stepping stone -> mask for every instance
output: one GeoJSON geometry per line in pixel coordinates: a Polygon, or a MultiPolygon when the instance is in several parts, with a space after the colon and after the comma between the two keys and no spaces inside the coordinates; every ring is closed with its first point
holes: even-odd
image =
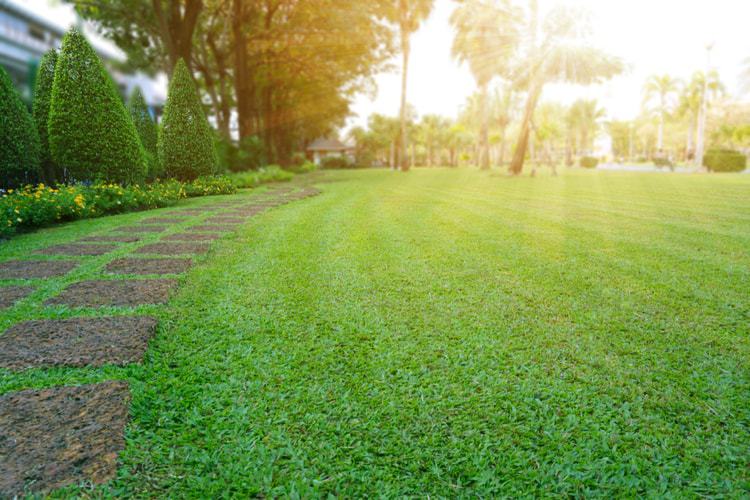
{"type": "Polygon", "coordinates": [[[247,221],[242,218],[230,216],[215,216],[207,218],[204,222],[208,223],[229,224],[241,224],[247,221]]]}
{"type": "Polygon", "coordinates": [[[118,453],[125,448],[124,430],[129,416],[130,395],[127,381],[108,381],[103,383],[76,387],[59,387],[41,390],[26,390],[0,396],[0,498],[24,497],[31,493],[40,493],[84,481],[100,484],[115,478],[118,453]]]}
{"type": "Polygon", "coordinates": [[[37,250],[33,253],[44,255],[56,255],[79,256],[94,256],[103,255],[117,249],[117,245],[109,244],[79,244],[73,243],[71,244],[64,244],[48,247],[44,249],[37,250]]]}
{"type": "Polygon", "coordinates": [[[161,240],[168,241],[185,241],[189,242],[194,241],[213,241],[221,238],[224,236],[222,234],[210,233],[178,233],[166,236],[161,240]]]}
{"type": "Polygon", "coordinates": [[[77,261],[63,260],[39,260],[23,261],[17,260],[0,263],[0,279],[36,279],[63,276],[71,271],[79,265],[77,261]]]}
{"type": "Polygon", "coordinates": [[[171,212],[170,211],[169,216],[189,216],[193,214],[202,214],[207,211],[205,207],[198,208],[190,208],[180,209],[179,211],[171,212]]]}
{"type": "Polygon", "coordinates": [[[185,222],[184,217],[190,217],[186,213],[185,215],[166,217],[153,217],[141,220],[141,223],[148,224],[177,224],[185,222]]]}
{"type": "Polygon", "coordinates": [[[177,286],[177,281],[173,279],[147,279],[145,280],[94,280],[75,283],[66,288],[61,294],[48,300],[46,305],[61,305],[73,307],[98,307],[111,306],[130,307],[147,304],[162,304],[168,301],[170,291],[177,286]]]}
{"type": "Polygon", "coordinates": [[[201,225],[197,225],[185,229],[188,231],[205,232],[230,232],[235,230],[236,228],[230,225],[210,224],[205,224],[201,225]]]}
{"type": "Polygon", "coordinates": [[[157,321],[150,317],[105,317],[103,318],[77,318],[58,320],[35,320],[22,322],[11,327],[0,337],[0,367],[16,371],[32,368],[58,366],[79,367],[90,366],[97,367],[109,364],[121,366],[141,362],[149,341],[156,331],[157,321]]]}
{"type": "Polygon", "coordinates": [[[100,235],[98,236],[92,236],[81,239],[79,242],[101,242],[105,243],[109,242],[122,243],[131,243],[140,241],[141,237],[137,236],[119,235],[100,235]]]}
{"type": "Polygon", "coordinates": [[[188,258],[155,259],[137,258],[121,258],[113,261],[105,267],[105,272],[112,274],[158,275],[169,274],[179,274],[188,270],[192,265],[192,260],[188,258]]]}
{"type": "Polygon", "coordinates": [[[34,292],[35,288],[30,286],[23,286],[16,285],[12,286],[6,286],[0,287],[0,309],[1,309],[13,306],[16,302],[26,297],[34,292]]]}
{"type": "Polygon", "coordinates": [[[145,233],[149,233],[164,232],[167,228],[166,226],[148,225],[144,225],[142,226],[124,226],[116,229],[113,231],[122,232],[145,233]]]}
{"type": "Polygon", "coordinates": [[[210,248],[209,244],[197,242],[171,243],[168,242],[164,243],[158,243],[146,245],[135,250],[135,253],[144,254],[172,255],[189,254],[203,254],[208,252],[210,248]]]}

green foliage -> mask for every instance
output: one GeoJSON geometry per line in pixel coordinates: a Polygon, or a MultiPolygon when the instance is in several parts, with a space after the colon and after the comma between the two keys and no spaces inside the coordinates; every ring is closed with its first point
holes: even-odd
{"type": "Polygon", "coordinates": [[[180,60],[175,67],[169,86],[168,96],[162,119],[158,145],[159,157],[167,176],[185,181],[216,173],[217,169],[217,157],[214,147],[214,137],[206,117],[194,82],[184,61],[180,60]]]}
{"type": "Polygon", "coordinates": [[[26,230],[45,226],[58,222],[94,217],[137,210],[149,209],[172,205],[185,196],[183,185],[175,181],[163,183],[154,183],[143,187],[135,185],[125,187],[117,184],[107,183],[95,183],[91,185],[80,185],[62,186],[55,188],[41,184],[37,186],[27,186],[19,190],[12,190],[0,197],[0,236],[8,236],[19,230],[26,230]]]}
{"type": "Polygon", "coordinates": [[[225,137],[217,131],[214,132],[214,147],[217,154],[217,172],[222,174],[231,171],[237,162],[238,148],[231,139],[225,137]]]}
{"type": "Polygon", "coordinates": [[[705,153],[703,162],[704,166],[712,172],[739,172],[744,171],[747,167],[747,158],[745,154],[739,151],[728,149],[710,149],[705,153]]]}
{"type": "Polygon", "coordinates": [[[249,136],[242,139],[237,154],[237,160],[232,170],[238,172],[250,170],[256,170],[266,163],[267,157],[264,144],[258,136],[249,136]]]}
{"type": "Polygon", "coordinates": [[[155,179],[163,176],[163,170],[158,160],[157,142],[158,138],[158,133],[156,125],[148,109],[148,107],[139,87],[135,87],[132,92],[128,103],[128,109],[139,137],[141,144],[145,150],[148,169],[147,177],[150,179],[155,179]]]}
{"type": "Polygon", "coordinates": [[[354,168],[355,164],[346,156],[329,156],[322,159],[320,163],[321,168],[326,169],[343,169],[354,168]]]}
{"type": "Polygon", "coordinates": [[[189,183],[185,184],[185,192],[188,197],[205,196],[230,194],[234,194],[237,189],[230,177],[223,175],[215,176],[202,176],[189,183]]]}
{"type": "Polygon", "coordinates": [[[147,166],[144,151],[133,123],[113,82],[95,51],[77,29],[73,29],[64,37],[55,72],[49,120],[49,141],[52,157],[56,163],[67,169],[71,177],[76,180],[101,180],[128,184],[141,182],[145,179],[147,166]]]}
{"type": "Polygon", "coordinates": [[[314,163],[310,161],[305,161],[298,165],[291,165],[285,169],[296,174],[300,174],[309,173],[317,170],[318,166],[314,163]]]}
{"type": "Polygon", "coordinates": [[[234,173],[230,177],[234,185],[238,188],[251,188],[259,186],[263,184],[274,182],[284,182],[289,181],[294,177],[293,173],[285,171],[279,165],[271,165],[255,171],[234,173]]]}
{"type": "Polygon", "coordinates": [[[39,138],[33,120],[4,68],[0,67],[0,187],[14,187],[28,183],[36,182],[40,175],[40,151],[39,138]]]}
{"type": "Polygon", "coordinates": [[[582,168],[592,169],[597,167],[599,162],[599,158],[589,156],[585,156],[580,158],[579,163],[582,168]]]}
{"type": "Polygon", "coordinates": [[[48,183],[53,183],[62,179],[63,175],[62,169],[57,166],[52,158],[49,146],[48,131],[48,125],[55,70],[58,55],[56,49],[50,49],[42,58],[39,64],[36,80],[33,103],[33,116],[40,142],[40,163],[44,180],[48,183]]]}

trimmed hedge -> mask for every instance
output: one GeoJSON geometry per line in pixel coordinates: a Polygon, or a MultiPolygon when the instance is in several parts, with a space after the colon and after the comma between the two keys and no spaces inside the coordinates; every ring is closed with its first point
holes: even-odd
{"type": "Polygon", "coordinates": [[[597,167],[599,162],[598,158],[589,156],[585,156],[580,158],[579,163],[582,168],[585,168],[592,169],[597,167]]]}
{"type": "Polygon", "coordinates": [[[158,158],[157,144],[158,138],[158,133],[156,124],[151,116],[144,98],[139,87],[135,87],[130,96],[128,103],[128,110],[133,121],[141,143],[146,153],[147,167],[147,178],[152,180],[161,177],[163,174],[158,158]]]}
{"type": "Polygon", "coordinates": [[[79,181],[103,180],[125,184],[134,184],[144,181],[146,174],[146,164],[145,153],[132,120],[123,103],[113,82],[95,51],[77,29],[72,29],[64,37],[55,72],[48,126],[51,155],[57,164],[65,167],[72,178],[79,181]]]}
{"type": "Polygon", "coordinates": [[[743,172],[747,167],[747,159],[746,155],[739,151],[728,149],[709,149],[704,156],[703,163],[710,172],[743,172]]]}
{"type": "Polygon", "coordinates": [[[167,176],[185,181],[216,173],[217,167],[217,157],[214,146],[214,139],[211,128],[204,113],[203,107],[193,80],[184,61],[180,59],[175,67],[169,86],[167,101],[165,105],[158,145],[159,158],[167,176]]]}
{"type": "Polygon", "coordinates": [[[38,135],[32,119],[26,107],[4,68],[0,67],[0,186],[7,188],[37,181],[40,175],[40,148],[38,135]]]}
{"type": "Polygon", "coordinates": [[[57,166],[52,158],[49,146],[48,125],[52,90],[56,65],[58,56],[56,49],[50,49],[41,59],[36,78],[33,102],[33,117],[37,130],[40,143],[40,159],[41,171],[44,179],[48,184],[63,180],[63,171],[57,166]]]}

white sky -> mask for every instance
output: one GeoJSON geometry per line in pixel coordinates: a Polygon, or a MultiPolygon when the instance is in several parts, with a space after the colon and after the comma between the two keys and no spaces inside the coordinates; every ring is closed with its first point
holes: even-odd
{"type": "MultiPolygon", "coordinates": [[[[543,99],[570,102],[579,97],[596,98],[608,112],[609,118],[629,119],[638,114],[641,104],[643,82],[652,74],[668,74],[688,80],[696,70],[703,70],[706,65],[705,45],[709,42],[716,43],[712,55],[712,68],[716,69],[730,92],[737,95],[742,60],[750,56],[750,0],[540,0],[540,9],[544,11],[554,5],[562,4],[586,8],[590,13],[594,31],[591,42],[596,46],[622,58],[629,67],[626,73],[602,85],[588,87],[546,86],[543,99]]],[[[436,0],[436,7],[429,19],[414,36],[409,81],[408,99],[420,115],[432,113],[455,116],[468,95],[475,91],[475,84],[466,66],[459,66],[451,59],[452,29],[449,23],[449,17],[456,4],[450,0],[436,0]]],[[[400,72],[377,76],[379,93],[373,102],[368,96],[359,96],[354,107],[357,116],[349,120],[349,125],[365,125],[370,113],[377,112],[394,116],[398,113],[400,102],[400,72]]]]}

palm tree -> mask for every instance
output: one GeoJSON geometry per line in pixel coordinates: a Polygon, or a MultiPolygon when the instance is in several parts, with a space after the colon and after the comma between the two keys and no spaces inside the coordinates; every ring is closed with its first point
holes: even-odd
{"type": "Polygon", "coordinates": [[[402,62],[401,100],[400,117],[400,139],[398,143],[398,164],[403,171],[409,171],[408,151],[407,97],[407,88],[411,35],[416,32],[420,25],[429,15],[433,7],[434,0],[397,0],[396,17],[398,24],[401,44],[402,62]]]}
{"type": "Polygon", "coordinates": [[[680,85],[680,81],[666,74],[661,76],[655,75],[650,77],[644,86],[644,105],[655,99],[657,100],[657,111],[659,119],[659,123],[657,145],[657,151],[663,150],[663,140],[665,115],[669,112],[672,105],[672,97],[678,92],[680,85]]]}
{"type": "Polygon", "coordinates": [[[589,150],[593,147],[593,141],[599,128],[601,119],[605,117],[605,111],[598,107],[596,100],[585,100],[581,99],[573,103],[568,111],[567,122],[573,135],[577,138],[580,149],[589,150]]]}
{"type": "Polygon", "coordinates": [[[452,47],[453,56],[461,62],[467,62],[479,88],[480,131],[479,144],[479,164],[481,169],[490,169],[488,129],[488,87],[494,77],[507,72],[510,60],[517,47],[519,36],[517,28],[519,15],[518,11],[510,5],[508,0],[497,2],[485,0],[466,0],[452,13],[451,22],[456,32],[452,47]]]}
{"type": "Polygon", "coordinates": [[[438,115],[426,115],[422,117],[417,129],[417,134],[419,141],[425,148],[427,155],[427,166],[431,167],[435,166],[435,151],[444,141],[447,136],[447,132],[451,125],[450,120],[438,115]]]}
{"type": "Polygon", "coordinates": [[[713,70],[708,73],[708,83],[704,72],[699,71],[694,74],[689,84],[683,87],[679,100],[677,111],[680,115],[688,120],[688,131],[686,149],[689,155],[693,148],[695,137],[698,127],[698,123],[704,90],[708,89],[707,99],[709,103],[713,101],[718,97],[726,93],[725,87],[719,78],[718,72],[713,70]]]}
{"type": "Polygon", "coordinates": [[[522,172],[528,146],[532,119],[545,85],[552,82],[565,82],[586,85],[597,83],[610,78],[622,71],[623,65],[621,61],[585,44],[581,34],[586,31],[581,21],[580,13],[563,7],[557,7],[549,13],[543,25],[541,42],[537,42],[537,0],[530,0],[528,20],[526,26],[528,43],[524,53],[519,58],[519,68],[516,72],[515,79],[516,87],[526,89],[527,99],[514,155],[509,171],[516,176],[522,172]]]}

